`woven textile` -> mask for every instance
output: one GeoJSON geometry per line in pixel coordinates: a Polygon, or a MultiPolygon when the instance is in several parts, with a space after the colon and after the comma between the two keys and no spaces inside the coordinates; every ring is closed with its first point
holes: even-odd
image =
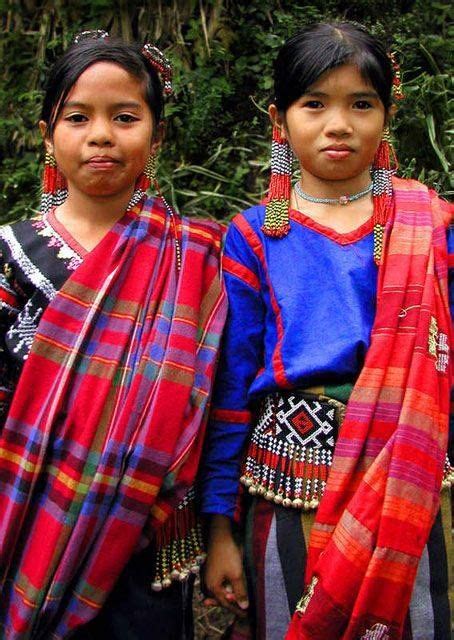
{"type": "Polygon", "coordinates": [[[46,309],[21,375],[0,440],[0,580],[0,621],[6,638],[66,638],[71,631],[96,615],[139,542],[144,526],[157,532],[191,487],[198,464],[217,349],[225,316],[225,300],[219,276],[221,229],[215,223],[179,220],[176,226],[182,248],[182,269],[177,272],[173,227],[161,199],[150,199],[125,215],[79,266],[46,309]]]}
{"type": "Polygon", "coordinates": [[[401,637],[420,557],[438,509],[448,433],[449,395],[451,380],[449,357],[451,334],[447,284],[447,253],[445,237],[450,208],[420,183],[395,179],[393,183],[395,208],[386,230],[384,264],[380,267],[376,318],[364,367],[352,394],[336,447],[333,463],[323,499],[311,534],[306,575],[307,591],[296,609],[286,640],[380,638],[393,640],[401,637]]]}

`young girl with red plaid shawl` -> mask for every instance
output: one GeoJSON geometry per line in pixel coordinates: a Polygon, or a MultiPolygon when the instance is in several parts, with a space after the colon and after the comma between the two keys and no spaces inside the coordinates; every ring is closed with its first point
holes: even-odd
{"type": "Polygon", "coordinates": [[[170,65],[159,50],[148,44],[142,48],[111,39],[105,32],[89,32],[82,34],[51,70],[40,125],[47,151],[41,214],[36,218],[0,228],[0,637],[11,639],[187,639],[192,637],[191,578],[201,561],[200,528],[194,516],[193,484],[201,450],[217,350],[227,307],[218,271],[222,230],[216,223],[177,217],[162,197],[147,197],[162,129],[163,93],[170,90],[170,65]]]}
{"type": "Polygon", "coordinates": [[[203,469],[203,510],[211,516],[211,532],[205,578],[210,604],[215,600],[241,616],[248,608],[256,640],[415,639],[450,639],[447,554],[450,532],[449,488],[452,470],[446,458],[451,377],[450,350],[452,337],[448,287],[448,266],[452,267],[453,233],[447,234],[452,211],[434,192],[416,181],[397,179],[387,128],[400,95],[398,68],[381,43],[356,24],[318,24],[285,42],[275,63],[275,99],[268,110],[273,124],[271,180],[267,201],[235,217],[227,235],[224,263],[229,309],[203,469]],[[242,517],[246,586],[242,573],[242,555],[232,533],[235,517],[242,517]],[[291,186],[292,151],[299,163],[302,178],[291,186]],[[240,480],[244,496],[238,501],[240,480]]]}

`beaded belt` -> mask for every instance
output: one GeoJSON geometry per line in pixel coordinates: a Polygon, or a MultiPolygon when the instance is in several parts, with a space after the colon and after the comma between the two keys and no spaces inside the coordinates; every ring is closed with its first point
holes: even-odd
{"type": "MultiPolygon", "coordinates": [[[[299,391],[277,393],[266,396],[262,402],[243,466],[241,480],[251,495],[258,495],[285,507],[292,507],[308,511],[317,508],[323,496],[330,467],[331,467],[336,439],[345,414],[346,405],[338,400],[322,395],[299,391]]],[[[454,484],[454,469],[446,455],[442,488],[449,487],[454,484]]]]}
{"type": "Polygon", "coordinates": [[[346,406],[339,401],[325,396],[296,391],[283,394],[277,393],[268,396],[263,400],[256,425],[253,432],[243,467],[241,481],[252,495],[257,494],[284,506],[307,510],[317,508],[323,495],[339,428],[345,414],[346,406]]]}

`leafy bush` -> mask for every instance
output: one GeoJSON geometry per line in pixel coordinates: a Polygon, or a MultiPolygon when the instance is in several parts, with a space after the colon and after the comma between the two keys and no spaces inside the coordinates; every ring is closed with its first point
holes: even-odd
{"type": "Polygon", "coordinates": [[[138,1],[113,0],[42,2],[0,0],[2,32],[0,51],[3,62],[0,91],[0,222],[30,216],[38,205],[41,144],[37,129],[42,89],[49,66],[69,43],[75,33],[88,28],[105,28],[127,40],[154,41],[167,52],[175,67],[175,96],[167,106],[168,126],[165,146],[161,155],[159,175],[162,190],[176,208],[190,215],[204,215],[224,219],[259,199],[266,188],[269,163],[270,128],[266,112],[272,89],[272,62],[282,42],[299,28],[317,20],[350,19],[366,24],[396,50],[402,66],[406,98],[401,107],[394,126],[402,175],[411,175],[433,185],[444,195],[451,195],[449,136],[452,132],[449,36],[451,3],[401,0],[360,0],[354,3],[330,0],[296,3],[285,0],[253,0],[243,3],[226,0],[138,1]]]}

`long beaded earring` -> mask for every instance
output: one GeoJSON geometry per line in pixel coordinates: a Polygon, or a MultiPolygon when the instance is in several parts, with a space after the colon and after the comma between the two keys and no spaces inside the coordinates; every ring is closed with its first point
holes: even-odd
{"type": "Polygon", "coordinates": [[[174,236],[176,254],[177,270],[180,271],[182,262],[182,251],[177,226],[176,215],[173,209],[162,194],[158,183],[156,170],[157,166],[157,158],[156,154],[150,154],[146,164],[142,173],[136,181],[135,189],[127,209],[133,208],[145,195],[148,190],[152,185],[163,202],[170,217],[174,236]]]}
{"type": "Polygon", "coordinates": [[[289,211],[291,191],[291,180],[293,155],[290,146],[285,138],[283,138],[279,126],[273,125],[271,160],[271,174],[264,222],[262,230],[266,236],[277,238],[281,238],[288,234],[290,229],[289,218],[289,211]]]}
{"type": "Polygon", "coordinates": [[[373,216],[374,228],[374,260],[377,265],[381,263],[383,248],[383,241],[386,222],[391,212],[393,202],[392,175],[396,172],[398,167],[396,155],[391,142],[391,135],[387,126],[383,132],[383,136],[375,155],[372,167],[372,171],[374,210],[373,216]]]}
{"type": "Polygon", "coordinates": [[[143,171],[138,178],[136,182],[134,192],[127,208],[130,209],[140,202],[147,192],[149,188],[153,185],[158,193],[160,193],[159,187],[156,178],[156,154],[151,154],[148,159],[143,171]]]}
{"type": "MultiPolygon", "coordinates": [[[[398,163],[388,125],[383,132],[382,139],[375,155],[372,167],[374,210],[374,260],[377,265],[381,263],[383,251],[383,244],[385,225],[393,206],[392,176],[398,171],[398,163]]],[[[404,98],[400,68],[394,53],[390,53],[389,56],[393,71],[392,97],[395,103],[404,98]]]]}
{"type": "Polygon", "coordinates": [[[68,193],[66,180],[62,173],[59,171],[55,157],[50,153],[46,153],[45,157],[42,181],[41,201],[40,210],[43,215],[47,215],[53,208],[61,205],[66,200],[68,193]]]}

